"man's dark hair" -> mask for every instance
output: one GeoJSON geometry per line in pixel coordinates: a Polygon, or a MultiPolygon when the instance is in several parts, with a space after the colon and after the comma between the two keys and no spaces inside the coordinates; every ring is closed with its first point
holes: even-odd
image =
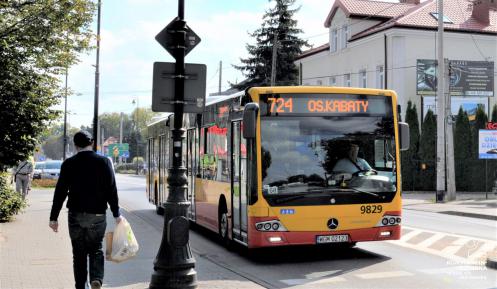
{"type": "Polygon", "coordinates": [[[74,145],[80,148],[84,148],[88,146],[92,143],[93,139],[92,135],[88,132],[84,130],[81,130],[75,134],[73,139],[74,143],[74,145]]]}

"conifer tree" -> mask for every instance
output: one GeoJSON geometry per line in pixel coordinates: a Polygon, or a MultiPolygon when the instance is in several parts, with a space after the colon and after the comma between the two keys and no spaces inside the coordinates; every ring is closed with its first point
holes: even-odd
{"type": "Polygon", "coordinates": [[[427,113],[423,122],[421,132],[419,151],[420,158],[425,167],[420,173],[420,177],[423,181],[419,183],[421,190],[427,190],[431,191],[435,190],[436,186],[436,128],[437,124],[436,122],[436,118],[431,108],[427,113]]]}
{"type": "Polygon", "coordinates": [[[307,42],[299,38],[298,34],[302,33],[301,29],[297,28],[297,20],[293,19],[294,15],[298,10],[289,8],[295,3],[295,0],[271,0],[275,3],[275,7],[268,9],[263,17],[262,26],[249,35],[256,40],[256,44],[247,44],[246,46],[249,56],[244,59],[240,59],[243,65],[233,66],[242,72],[248,79],[241,83],[232,86],[241,89],[251,84],[264,85],[269,85],[271,78],[273,48],[275,35],[277,35],[276,81],[276,85],[294,85],[298,84],[298,69],[294,63],[296,57],[302,53],[302,48],[309,46],[307,42]]]}
{"type": "Polygon", "coordinates": [[[418,152],[420,135],[419,130],[418,114],[417,112],[416,105],[412,105],[412,101],[408,101],[408,104],[406,112],[406,122],[409,124],[410,140],[409,150],[401,152],[402,185],[403,190],[414,190],[416,182],[418,178],[419,170],[419,157],[418,152]]]}
{"type": "Polygon", "coordinates": [[[471,129],[468,116],[466,112],[460,107],[456,120],[455,130],[454,137],[454,156],[455,166],[456,188],[457,191],[469,191],[471,187],[471,173],[468,169],[468,162],[473,157],[471,152],[473,147],[471,133],[471,129]]]}
{"type": "Polygon", "coordinates": [[[479,129],[485,129],[488,118],[482,106],[478,106],[476,113],[475,121],[472,126],[473,143],[473,147],[470,161],[471,165],[470,169],[472,173],[471,179],[472,183],[472,191],[483,192],[486,188],[486,181],[488,186],[488,180],[485,179],[485,171],[488,175],[488,168],[485,167],[485,160],[479,160],[479,129]]]}

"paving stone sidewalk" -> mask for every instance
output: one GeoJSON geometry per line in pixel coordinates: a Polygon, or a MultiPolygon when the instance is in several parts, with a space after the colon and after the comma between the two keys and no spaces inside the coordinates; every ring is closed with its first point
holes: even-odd
{"type": "MultiPolygon", "coordinates": [[[[53,190],[33,190],[28,197],[29,207],[22,213],[18,215],[14,221],[0,224],[0,289],[59,289],[74,288],[71,246],[67,228],[67,210],[62,210],[59,220],[60,227],[58,233],[53,233],[48,226],[48,219],[52,201],[53,190]]],[[[117,264],[106,261],[104,288],[141,289],[148,288],[153,268],[153,261],[160,245],[161,235],[159,231],[133,214],[124,211],[124,215],[131,224],[140,245],[139,254],[131,260],[117,264]]],[[[198,288],[217,289],[232,288],[249,289],[264,288],[219,266],[200,256],[195,255],[198,284],[198,288]]],[[[108,213],[108,223],[107,230],[113,230],[114,224],[112,216],[108,213]]]]}

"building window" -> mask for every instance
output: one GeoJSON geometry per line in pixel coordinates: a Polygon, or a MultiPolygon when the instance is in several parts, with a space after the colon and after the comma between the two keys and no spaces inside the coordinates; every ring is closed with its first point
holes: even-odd
{"type": "Polygon", "coordinates": [[[335,52],[337,51],[338,43],[338,33],[337,29],[333,29],[331,30],[330,41],[330,52],[335,52]]]}
{"type": "Polygon", "coordinates": [[[341,47],[342,49],[347,47],[347,42],[349,38],[349,27],[348,25],[344,25],[343,27],[342,25],[342,38],[341,47]]]}
{"type": "Polygon", "coordinates": [[[316,85],[318,86],[322,86],[322,80],[317,80],[316,85]]]}
{"type": "Polygon", "coordinates": [[[332,86],[336,86],[336,77],[334,76],[332,77],[330,77],[329,80],[329,85],[332,86]]]}
{"type": "Polygon", "coordinates": [[[351,87],[351,75],[349,74],[345,74],[344,77],[344,86],[349,87],[351,87]]]}
{"type": "Polygon", "coordinates": [[[367,86],[367,77],[366,70],[361,70],[359,73],[359,87],[366,88],[367,86]]]}
{"type": "Polygon", "coordinates": [[[377,66],[376,73],[377,71],[376,83],[376,87],[380,89],[384,89],[384,66],[380,65],[381,66],[377,66]]]}

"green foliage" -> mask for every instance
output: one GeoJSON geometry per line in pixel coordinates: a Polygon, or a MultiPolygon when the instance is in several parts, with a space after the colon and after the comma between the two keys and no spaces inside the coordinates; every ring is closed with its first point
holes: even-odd
{"type": "Polygon", "coordinates": [[[13,189],[9,182],[10,176],[8,173],[4,172],[5,173],[0,173],[0,222],[4,222],[9,221],[19,212],[26,207],[26,202],[22,199],[21,195],[14,190],[13,189]]]}
{"type": "Polygon", "coordinates": [[[27,1],[13,0],[1,2],[0,9],[0,103],[2,110],[0,117],[0,137],[0,170],[13,165],[25,158],[33,151],[36,145],[36,138],[41,134],[47,123],[55,119],[59,113],[50,107],[58,103],[60,92],[58,76],[65,72],[65,68],[77,63],[77,53],[88,49],[91,36],[91,32],[89,28],[94,10],[94,4],[89,0],[59,0],[27,1]]]}
{"type": "Polygon", "coordinates": [[[472,130],[473,142],[471,156],[470,169],[472,173],[472,191],[476,191],[480,192],[485,191],[486,183],[488,180],[485,175],[486,169],[486,165],[485,160],[480,160],[478,151],[479,135],[479,129],[485,129],[488,118],[482,106],[478,106],[474,123],[472,125],[472,130]]]}
{"type": "Polygon", "coordinates": [[[423,190],[433,191],[436,187],[436,128],[437,124],[435,115],[434,115],[432,110],[428,110],[424,120],[422,126],[419,150],[419,154],[421,162],[425,164],[425,169],[420,171],[420,179],[424,181],[419,183],[419,188],[423,190]]]}
{"type": "Polygon", "coordinates": [[[406,121],[409,125],[410,139],[410,143],[409,150],[401,152],[402,185],[403,190],[414,190],[418,180],[419,176],[420,160],[418,152],[419,148],[419,141],[420,137],[418,115],[416,105],[413,106],[411,101],[408,101],[408,106],[406,112],[406,121]]]}
{"type": "Polygon", "coordinates": [[[263,18],[262,26],[249,35],[256,40],[256,45],[247,44],[246,48],[250,57],[241,60],[242,65],[234,67],[243,72],[248,79],[248,83],[235,85],[233,86],[241,89],[243,85],[257,84],[262,85],[269,85],[271,77],[273,48],[274,44],[274,38],[277,33],[278,44],[277,49],[276,85],[294,85],[298,84],[298,69],[294,63],[296,57],[302,53],[302,47],[309,47],[308,43],[297,36],[303,31],[297,28],[297,21],[292,18],[298,9],[290,9],[290,7],[295,4],[295,0],[271,0],[276,3],[274,7],[267,10],[263,18]]]}
{"type": "Polygon", "coordinates": [[[461,107],[456,118],[454,138],[454,156],[455,166],[456,188],[457,191],[469,191],[472,186],[472,177],[471,170],[468,170],[468,165],[474,161],[471,151],[473,147],[473,140],[471,134],[471,130],[468,115],[461,107]]]}

